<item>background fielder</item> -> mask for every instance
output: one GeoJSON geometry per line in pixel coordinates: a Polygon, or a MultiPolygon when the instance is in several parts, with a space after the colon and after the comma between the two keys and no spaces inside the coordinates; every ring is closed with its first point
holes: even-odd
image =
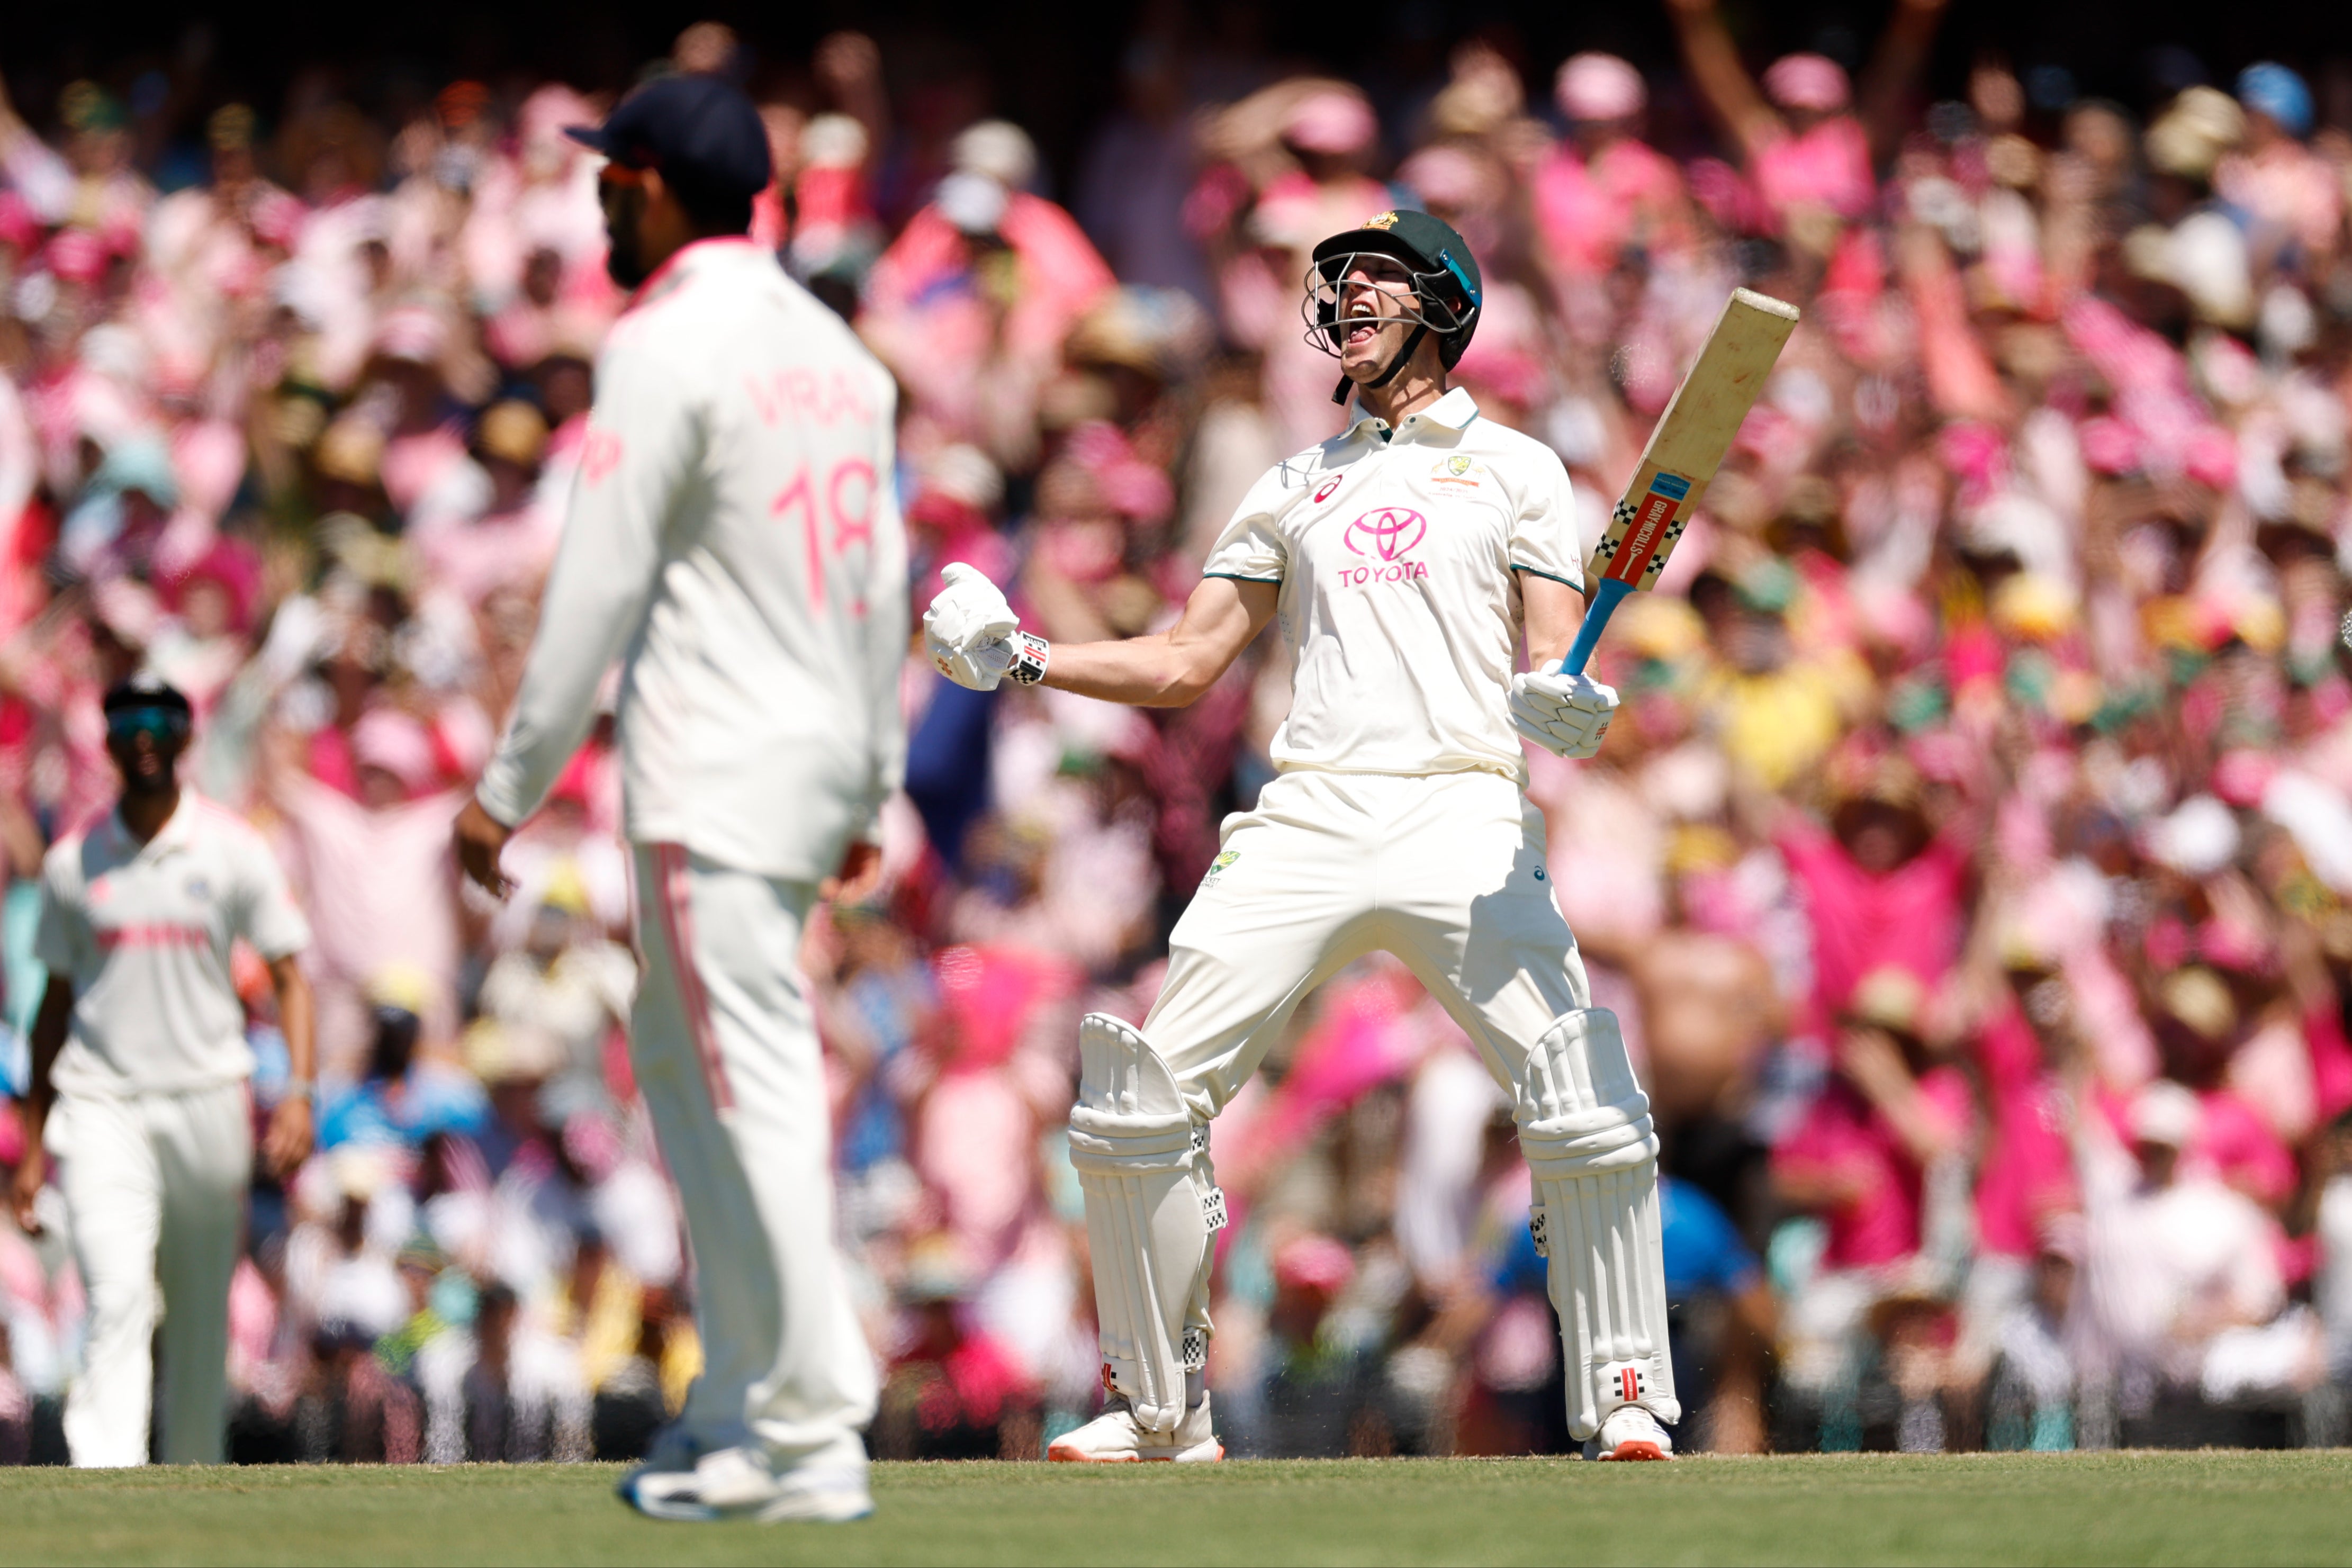
{"type": "Polygon", "coordinates": [[[314,1046],[310,992],[295,958],[310,935],[269,847],[246,821],[177,785],[176,764],[191,733],[191,705],[178,690],[149,677],[116,687],[104,697],[109,751],[124,780],[116,811],[54,847],[44,862],[37,954],[50,973],[33,1036],[26,1151],[14,1190],[18,1222],[34,1234],[46,1153],[56,1157],[73,1247],[91,1306],[89,1334],[64,1415],[67,1441],[76,1466],[138,1466],[148,1459],[157,1310],[162,1312],[162,1458],[172,1463],[221,1463],[225,1451],[229,1293],[254,1154],[245,1008],[231,974],[233,942],[247,940],[268,964],[293,1079],[274,1113],[263,1152],[273,1175],[289,1175],[310,1152],[314,1046]]]}
{"type": "Polygon", "coordinates": [[[1227,821],[1221,853],[1173,934],[1167,982],[1140,1032],[1101,1014],[1085,1019],[1071,1148],[1085,1186],[1109,1409],[1052,1447],[1062,1460],[1219,1458],[1204,1389],[1210,1235],[1224,1217],[1207,1155],[1207,1125],[1248,1079],[1303,995],[1347,963],[1377,948],[1395,953],[1448,1009],[1513,1096],[1568,1360],[1570,1430],[1601,1458],[1665,1458],[1661,1423],[1678,1418],[1668,1362],[1651,1123],[1612,1014],[1593,1008],[1575,944],[1546,882],[1543,823],[1524,795],[1523,734],[1565,756],[1591,756],[1605,732],[1615,694],[1582,677],[1546,674],[1574,632],[1581,575],[1566,473],[1553,452],[1489,420],[1444,378],[1476,326],[1480,275],[1460,235],[1423,213],[1386,213],[1318,247],[1306,304],[1310,338],[1338,353],[1363,413],[1344,434],[1276,467],[1244,498],[1176,628],[1161,637],[1055,648],[1023,631],[992,584],[960,567],[925,620],[935,663],[959,682],[990,687],[1005,675],[1115,700],[1178,704],[1200,694],[1277,612],[1297,658],[1292,708],[1271,753],[1280,772],[1251,812],[1227,821]],[[1523,627],[1533,673],[1513,674],[1523,627]]]}

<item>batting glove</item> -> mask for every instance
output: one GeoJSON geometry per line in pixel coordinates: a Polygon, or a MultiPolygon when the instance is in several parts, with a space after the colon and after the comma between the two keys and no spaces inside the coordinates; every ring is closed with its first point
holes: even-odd
{"type": "Polygon", "coordinates": [[[1512,682],[1509,705],[1514,726],[1521,735],[1557,755],[1572,760],[1589,759],[1599,751],[1620,700],[1614,689],[1580,674],[1571,675],[1538,670],[1518,674],[1512,682]]]}
{"type": "Polygon", "coordinates": [[[942,570],[943,587],[924,616],[926,652],[936,668],[953,682],[974,690],[992,691],[1008,676],[1022,684],[1034,684],[1044,677],[1048,655],[1046,640],[1018,630],[1018,619],[1001,590],[980,571],[963,563],[952,563],[942,570]]]}

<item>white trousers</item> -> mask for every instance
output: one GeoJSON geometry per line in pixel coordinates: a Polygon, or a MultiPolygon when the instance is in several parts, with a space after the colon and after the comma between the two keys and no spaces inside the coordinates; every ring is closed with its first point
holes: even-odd
{"type": "Polygon", "coordinates": [[[1346,964],[1377,949],[1395,954],[1468,1034],[1496,1080],[1508,1089],[1523,1080],[1529,1048],[1559,1016],[1591,1005],[1586,973],[1548,878],[1543,817],[1511,779],[1483,771],[1423,776],[1296,772],[1280,774],[1262,790],[1256,810],[1226,820],[1219,859],[1171,933],[1169,973],[1142,1033],[1172,1068],[1192,1115],[1212,1119],[1246,1082],[1304,997],[1346,964]]]}
{"type": "Polygon", "coordinates": [[[199,1090],[110,1099],[60,1096],[47,1123],[44,1144],[55,1159],[89,1310],[84,1364],[68,1393],[63,1423],[72,1462],[80,1467],[129,1467],[147,1462],[154,1377],[152,1349],[161,1307],[163,1405],[161,1452],[167,1463],[217,1464],[225,1458],[228,1300],[253,1155],[249,1098],[244,1083],[199,1090]]]}
{"type": "Polygon", "coordinates": [[[835,1251],[828,1114],[820,1046],[796,955],[815,888],[721,867],[667,843],[635,846],[639,942],[646,965],[633,1013],[633,1063],[666,1161],[678,1191],[696,1261],[695,1310],[706,1365],[689,1394],[679,1424],[707,1449],[759,1441],[778,1463],[864,1461],[858,1429],[872,1418],[877,1395],[877,1372],[835,1251]]]}

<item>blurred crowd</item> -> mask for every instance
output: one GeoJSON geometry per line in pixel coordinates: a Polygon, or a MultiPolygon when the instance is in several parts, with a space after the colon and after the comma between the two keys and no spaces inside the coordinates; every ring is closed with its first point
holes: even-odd
{"type": "MultiPolygon", "coordinates": [[[[1939,0],[1900,0],[1868,50],[1746,61],[1708,0],[1669,0],[1678,57],[1525,59],[1499,35],[1366,88],[1251,47],[1145,30],[1061,191],[972,70],[894,79],[874,40],[836,34],[805,61],[761,61],[710,23],[646,69],[734,73],[760,101],[780,172],[755,230],[896,372],[917,606],[952,559],[986,569],[1049,638],[1129,635],[1169,624],[1243,489],[1343,419],[1297,311],[1307,249],[1385,207],[1424,206],[1470,238],[1489,281],[1461,381],[1487,416],[1544,438],[1570,467],[1586,548],[1731,287],[1801,304],[1801,325],[1658,591],[1620,612],[1598,660],[1626,705],[1597,762],[1528,759],[1561,906],[1637,1053],[1664,1137],[1665,1241],[1688,1448],[1948,1449],[2344,1442],[2352,1331],[2352,664],[2340,626],[2352,554],[2352,78],[2158,51],[2145,102],[2087,99],[2061,67],[1980,58],[1954,99],[1925,90],[1939,0]]],[[[461,80],[364,110],[323,70],[251,107],[163,70],[0,108],[0,806],[8,1089],[23,1089],[39,855],[111,801],[98,692],[143,664],[188,691],[201,716],[186,781],[267,830],[313,920],[322,1071],[320,1152],[283,1189],[258,1184],[231,1303],[237,1458],[429,1461],[633,1454],[697,1373],[692,1270],[620,1033],[635,976],[612,757],[593,742],[509,854],[505,906],[458,889],[447,825],[513,693],[583,440],[598,338],[625,303],[604,277],[593,157],[561,136],[610,105],[556,82],[461,80]]],[[[1032,688],[971,693],[908,661],[911,756],[877,895],[814,921],[803,959],[829,1049],[843,1238],[886,1381],[877,1455],[1032,1457],[1099,1401],[1081,1203],[1064,1144],[1081,1011],[1144,1016],[1174,917],[1265,779],[1289,669],[1274,633],[1189,710],[1129,711],[1032,688]]],[[[1220,1237],[1210,1379],[1239,1454],[1511,1453],[1566,1447],[1559,1361],[1507,1106],[1457,1029],[1397,964],[1372,960],[1327,984],[1214,1132],[1234,1224],[1220,1237]]],[[[50,1457],[82,1313],[68,1247],[0,1227],[0,1463],[50,1457]]],[[[245,973],[263,1115],[287,1079],[259,962],[245,973]]]]}

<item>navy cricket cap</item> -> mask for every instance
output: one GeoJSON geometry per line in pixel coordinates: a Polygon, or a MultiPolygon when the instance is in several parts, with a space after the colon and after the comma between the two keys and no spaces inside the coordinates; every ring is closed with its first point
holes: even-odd
{"type": "Polygon", "coordinates": [[[178,714],[184,718],[193,716],[191,703],[184,693],[151,672],[142,672],[111,686],[104,693],[101,701],[102,712],[110,717],[118,712],[145,710],[159,710],[178,714]]]}
{"type": "Polygon", "coordinates": [[[659,170],[666,181],[711,195],[749,197],[767,187],[772,177],[772,161],[765,129],[753,104],[740,89],[718,77],[681,73],[658,79],[628,94],[600,127],[568,127],[566,134],[626,168],[659,170]]]}

